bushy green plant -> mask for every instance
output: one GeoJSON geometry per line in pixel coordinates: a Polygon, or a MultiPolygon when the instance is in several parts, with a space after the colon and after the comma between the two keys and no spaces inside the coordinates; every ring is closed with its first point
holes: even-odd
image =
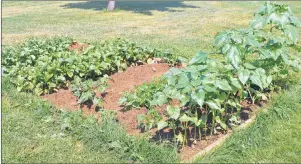
{"type": "Polygon", "coordinates": [[[254,18],[250,23],[250,28],[229,30],[223,31],[217,34],[214,41],[215,53],[221,54],[225,57],[225,61],[211,59],[208,53],[202,51],[198,53],[191,59],[186,68],[181,69],[175,68],[171,68],[164,76],[167,81],[166,86],[154,95],[149,105],[160,105],[167,104],[166,114],[167,119],[163,120],[149,121],[147,122],[157,122],[158,131],[166,127],[182,130],[178,133],[174,130],[175,141],[181,142],[184,147],[187,143],[187,131],[189,126],[194,127],[194,139],[194,143],[196,139],[197,128],[200,134],[203,129],[207,134],[207,127],[210,127],[210,132],[211,136],[216,130],[226,131],[233,123],[238,122],[238,114],[242,107],[240,103],[244,100],[251,99],[253,104],[262,100],[267,100],[268,96],[266,92],[280,87],[278,81],[282,78],[287,78],[292,71],[300,70],[301,58],[288,52],[295,50],[298,37],[298,28],[301,24],[297,17],[294,16],[288,6],[267,2],[256,12],[254,18]],[[171,105],[171,101],[176,99],[180,102],[178,106],[171,105]]]}
{"type": "Polygon", "coordinates": [[[110,75],[117,72],[122,71],[133,64],[144,62],[153,57],[160,57],[173,64],[177,62],[177,57],[169,53],[162,52],[158,50],[142,47],[122,39],[117,39],[108,41],[104,41],[100,43],[90,44],[84,51],[79,54],[73,51],[71,53],[68,49],[72,42],[72,39],[59,37],[61,38],[52,38],[43,40],[35,39],[31,39],[24,43],[16,47],[6,47],[3,51],[3,60],[2,64],[4,73],[18,80],[11,82],[17,85],[18,91],[33,92],[38,95],[51,93],[56,90],[63,87],[68,87],[70,81],[72,81],[75,77],[79,77],[84,80],[89,79],[95,80],[106,75],[110,75]]]}
{"type": "Polygon", "coordinates": [[[161,78],[156,78],[158,79],[153,79],[151,82],[147,83],[143,83],[143,84],[136,87],[135,87],[134,91],[130,91],[126,92],[123,93],[123,97],[119,99],[119,103],[123,105],[124,105],[124,109],[128,110],[143,107],[145,107],[149,109],[152,107],[151,104],[152,99],[153,95],[154,94],[159,91],[163,90],[164,86],[165,86],[166,82],[165,80],[161,78]]]}
{"type": "Polygon", "coordinates": [[[83,81],[82,80],[81,78],[77,77],[76,76],[72,82],[71,87],[71,88],[74,95],[78,97],[78,104],[85,104],[89,106],[90,105],[92,106],[93,104],[96,108],[98,107],[102,107],[103,109],[103,102],[102,97],[97,97],[96,94],[97,91],[101,93],[105,91],[105,90],[108,86],[106,82],[108,76],[105,76],[96,81],[91,80],[91,79],[83,81]]]}

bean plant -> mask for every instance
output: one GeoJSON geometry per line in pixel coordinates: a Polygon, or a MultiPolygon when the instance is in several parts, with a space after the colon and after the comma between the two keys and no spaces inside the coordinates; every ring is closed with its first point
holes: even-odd
{"type": "MultiPolygon", "coordinates": [[[[214,135],[217,131],[226,132],[230,128],[239,123],[239,115],[242,107],[241,102],[250,100],[252,104],[268,99],[267,93],[276,89],[282,87],[279,82],[293,72],[301,69],[301,58],[295,53],[298,48],[297,44],[298,38],[298,29],[301,25],[299,19],[295,16],[287,5],[283,5],[267,2],[255,12],[253,20],[250,23],[250,27],[243,29],[235,29],[222,31],[216,35],[214,42],[214,52],[208,53],[201,51],[192,58],[185,69],[172,68],[163,76],[167,82],[164,87],[157,91],[151,99],[150,106],[158,106],[167,105],[165,113],[166,119],[158,120],[154,121],[148,120],[148,122],[157,122],[157,129],[169,128],[173,130],[174,141],[181,144],[182,148],[188,144],[188,135],[187,131],[192,128],[195,131],[188,133],[193,135],[193,144],[203,136],[210,135],[214,135]],[[216,60],[210,57],[210,54],[219,54],[223,56],[225,60],[216,60]],[[172,105],[174,100],[179,101],[178,105],[172,105]]],[[[148,112],[144,118],[153,118],[148,116],[148,112]]]]}
{"type": "Polygon", "coordinates": [[[83,81],[82,80],[81,78],[77,77],[76,76],[72,82],[71,87],[71,88],[74,95],[78,97],[78,104],[84,105],[83,104],[90,106],[94,105],[96,109],[97,108],[103,108],[103,101],[102,97],[97,97],[96,94],[98,92],[103,93],[108,86],[106,82],[108,76],[105,76],[96,81],[91,80],[91,79],[83,81]]]}
{"type": "Polygon", "coordinates": [[[152,108],[152,107],[151,103],[153,94],[154,94],[159,91],[161,91],[164,87],[166,83],[166,81],[162,78],[156,78],[151,81],[152,82],[147,83],[143,83],[143,84],[136,87],[134,91],[130,91],[126,92],[123,93],[123,97],[119,99],[119,103],[122,105],[124,105],[124,109],[127,110],[135,109],[138,108],[145,107],[148,109],[152,108]]]}
{"type": "Polygon", "coordinates": [[[154,58],[159,58],[172,65],[176,65],[179,61],[177,56],[170,53],[157,50],[146,47],[142,47],[123,39],[109,40],[91,44],[81,52],[69,51],[69,46],[73,43],[73,39],[64,37],[55,37],[42,40],[35,38],[30,39],[24,43],[14,47],[5,47],[2,53],[3,55],[3,61],[2,63],[4,75],[10,76],[12,80],[11,82],[16,85],[18,91],[28,92],[32,92],[37,95],[48,94],[55,92],[59,89],[69,87],[71,82],[73,81],[73,92],[79,99],[79,103],[84,103],[89,100],[96,100],[94,91],[92,89],[92,81],[96,81],[117,72],[123,71],[128,67],[134,65],[147,63],[148,60],[154,58]]]}

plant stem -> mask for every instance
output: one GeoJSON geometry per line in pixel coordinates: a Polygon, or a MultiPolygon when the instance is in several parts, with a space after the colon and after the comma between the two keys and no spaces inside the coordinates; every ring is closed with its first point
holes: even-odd
{"type": "Polygon", "coordinates": [[[252,104],[256,103],[255,102],[254,98],[251,93],[249,89],[249,85],[247,88],[247,90],[248,92],[252,101],[252,104]]]}
{"type": "Polygon", "coordinates": [[[184,139],[185,144],[184,144],[186,147],[187,143],[187,130],[188,122],[185,122],[185,133],[184,131],[185,137],[185,141],[184,139]]]}
{"type": "Polygon", "coordinates": [[[174,136],[174,142],[176,142],[176,129],[174,121],[172,124],[173,124],[173,136],[174,134],[173,138],[174,136]]]}
{"type": "Polygon", "coordinates": [[[182,145],[182,149],[183,149],[185,145],[185,141],[186,135],[185,137],[186,131],[184,124],[182,122],[182,124],[184,128],[184,132],[182,145]]]}
{"type": "Polygon", "coordinates": [[[212,125],[210,134],[212,137],[213,133],[213,130],[215,126],[215,111],[213,111],[212,115],[213,113],[212,121],[212,125]]]}
{"type": "MultiPolygon", "coordinates": [[[[195,123],[194,136],[194,142],[196,139],[196,134],[197,130],[196,132],[197,125],[195,123]]],[[[197,117],[197,123],[198,121],[198,114],[196,109],[195,113],[196,119],[197,117]]]]}
{"type": "Polygon", "coordinates": [[[201,142],[201,137],[202,135],[201,131],[201,127],[199,127],[199,138],[201,142]]]}

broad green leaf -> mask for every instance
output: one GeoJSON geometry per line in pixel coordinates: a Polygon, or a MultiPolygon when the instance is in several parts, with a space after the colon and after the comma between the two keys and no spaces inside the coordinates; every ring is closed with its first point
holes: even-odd
{"type": "Polygon", "coordinates": [[[216,87],[222,90],[228,91],[232,90],[232,89],[227,80],[223,79],[219,79],[221,80],[216,80],[215,85],[216,87]]]}
{"type": "Polygon", "coordinates": [[[250,71],[246,69],[239,69],[238,72],[238,77],[242,84],[245,85],[245,84],[248,80],[250,75],[250,71]]]}
{"type": "Polygon", "coordinates": [[[161,121],[157,123],[157,125],[158,131],[168,126],[168,123],[164,121],[161,121]]]}
{"type": "Polygon", "coordinates": [[[199,79],[195,80],[193,80],[190,82],[192,86],[197,87],[201,85],[202,81],[199,79]]]}
{"type": "Polygon", "coordinates": [[[127,98],[125,97],[121,97],[118,102],[120,104],[125,104],[127,102],[127,98]]]}
{"type": "Polygon", "coordinates": [[[232,85],[237,89],[241,89],[242,87],[237,78],[231,78],[230,80],[232,85]]]}
{"type": "Polygon", "coordinates": [[[228,104],[233,107],[236,107],[236,102],[232,100],[228,100],[227,103],[228,104]]]}
{"type": "Polygon", "coordinates": [[[190,117],[185,114],[184,114],[179,118],[180,122],[187,122],[191,121],[191,117],[190,117]]]}
{"type": "Polygon", "coordinates": [[[227,98],[227,94],[223,92],[224,93],[219,94],[217,97],[221,102],[225,101],[227,98]]]}
{"type": "Polygon", "coordinates": [[[271,84],[272,80],[273,80],[271,75],[269,75],[266,79],[266,83],[265,87],[267,87],[271,84]]]}
{"type": "Polygon", "coordinates": [[[189,86],[184,87],[181,91],[182,94],[191,93],[192,88],[193,90],[192,86],[188,85],[189,86]]]}
{"type": "Polygon", "coordinates": [[[293,24],[298,27],[300,27],[301,26],[301,22],[300,21],[297,17],[293,16],[290,16],[290,19],[293,24]]]}
{"type": "Polygon", "coordinates": [[[298,36],[298,31],[297,27],[291,25],[287,25],[286,27],[285,25],[284,31],[285,35],[291,40],[295,43],[297,42],[299,35],[298,36]]]}
{"type": "Polygon", "coordinates": [[[173,99],[179,99],[181,95],[180,91],[174,88],[165,88],[164,91],[165,95],[170,98],[173,99]]]}
{"type": "Polygon", "coordinates": [[[232,46],[231,44],[226,44],[222,46],[221,51],[224,55],[225,54],[229,51],[232,46]]]}
{"type": "Polygon", "coordinates": [[[206,92],[213,92],[213,93],[217,92],[216,88],[215,87],[211,87],[211,86],[206,85],[203,87],[206,92]]]}
{"type": "Polygon", "coordinates": [[[263,89],[263,85],[260,79],[260,76],[258,75],[251,75],[250,78],[253,84],[254,84],[258,86],[262,89],[263,89]]]}
{"type": "Polygon", "coordinates": [[[205,96],[205,92],[202,90],[198,90],[197,92],[193,91],[191,94],[191,98],[198,103],[198,105],[202,106],[204,102],[205,96]]]}
{"type": "Polygon", "coordinates": [[[256,40],[255,36],[249,35],[251,36],[248,36],[244,39],[246,39],[246,44],[251,46],[254,47],[259,47],[262,45],[256,40]]]}
{"type": "Polygon", "coordinates": [[[212,109],[217,110],[221,109],[221,108],[218,103],[215,102],[210,100],[211,101],[206,101],[205,103],[212,109]]]}
{"type": "Polygon", "coordinates": [[[150,103],[150,105],[157,105],[161,106],[167,102],[167,98],[165,94],[161,92],[158,92],[154,98],[150,103]]]}
{"type": "Polygon", "coordinates": [[[237,69],[242,61],[242,57],[243,55],[240,49],[236,46],[234,46],[232,45],[229,50],[230,51],[226,52],[226,57],[229,62],[233,65],[233,67],[237,69]]]}
{"type": "Polygon", "coordinates": [[[205,63],[207,59],[208,55],[207,53],[201,51],[195,55],[190,61],[188,64],[191,65],[205,63]]]}
{"type": "Polygon", "coordinates": [[[177,106],[172,106],[168,105],[166,109],[167,115],[171,118],[175,120],[177,120],[179,118],[180,114],[180,108],[177,106]]]}
{"type": "Polygon", "coordinates": [[[172,76],[177,75],[181,73],[181,70],[177,68],[171,67],[173,68],[170,68],[168,72],[163,75],[165,76],[169,77],[167,76],[172,76]]]}
{"type": "Polygon", "coordinates": [[[227,42],[228,37],[226,33],[224,32],[222,32],[218,34],[215,38],[214,42],[214,46],[219,48],[220,47],[225,43],[226,40],[227,42]]]}
{"type": "Polygon", "coordinates": [[[78,103],[82,103],[92,98],[93,96],[91,92],[89,91],[87,92],[83,92],[78,101],[78,103]]]}
{"type": "Polygon", "coordinates": [[[279,26],[283,28],[286,25],[284,24],[288,24],[290,20],[289,19],[288,15],[284,14],[276,13],[275,12],[273,13],[267,17],[267,23],[274,23],[279,26]]]}
{"type": "Polygon", "coordinates": [[[250,22],[250,26],[255,29],[259,29],[263,28],[266,24],[266,20],[265,17],[263,17],[259,15],[255,15],[255,18],[250,22]]]}
{"type": "Polygon", "coordinates": [[[262,68],[258,68],[254,71],[259,75],[262,76],[266,74],[266,71],[262,68]]]}
{"type": "Polygon", "coordinates": [[[244,99],[248,97],[248,95],[249,95],[247,91],[243,91],[242,94],[242,96],[244,99]]]}
{"type": "Polygon", "coordinates": [[[69,71],[68,73],[67,71],[67,75],[71,78],[73,77],[73,71],[69,71]]]}
{"type": "Polygon", "coordinates": [[[267,83],[270,84],[271,84],[273,79],[272,75],[269,75],[267,78],[267,83]]]}
{"type": "Polygon", "coordinates": [[[246,66],[244,67],[251,70],[256,69],[256,67],[249,63],[245,63],[242,65],[246,66]]]}
{"type": "Polygon", "coordinates": [[[180,105],[183,106],[187,104],[190,100],[191,99],[187,96],[183,95],[181,95],[179,99],[180,101],[180,105]]]}
{"type": "Polygon", "coordinates": [[[171,76],[167,78],[168,85],[175,85],[176,83],[176,81],[177,77],[175,76],[171,76]]]}
{"type": "Polygon", "coordinates": [[[187,86],[190,82],[189,81],[189,79],[185,73],[181,73],[179,76],[177,87],[181,87],[180,88],[187,86]]]}
{"type": "Polygon", "coordinates": [[[195,126],[200,126],[202,122],[202,120],[198,120],[198,118],[197,117],[193,117],[192,116],[191,121],[195,126]]]}

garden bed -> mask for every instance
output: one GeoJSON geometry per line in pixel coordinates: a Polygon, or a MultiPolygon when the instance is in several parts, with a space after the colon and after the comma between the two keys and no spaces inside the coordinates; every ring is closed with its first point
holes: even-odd
{"type": "MultiPolygon", "coordinates": [[[[132,67],[129,67],[126,71],[118,73],[111,75],[108,81],[109,88],[106,89],[105,92],[101,93],[98,92],[97,95],[102,97],[104,101],[104,109],[109,110],[113,110],[117,111],[117,118],[125,127],[130,134],[135,134],[139,133],[137,128],[137,115],[140,113],[145,113],[146,109],[137,110],[133,110],[124,112],[122,106],[118,102],[122,92],[128,91],[134,89],[137,85],[141,85],[143,83],[150,82],[154,77],[159,77],[169,70],[169,65],[165,63],[159,63],[157,64],[150,64],[132,67]]],[[[62,89],[58,90],[58,92],[42,96],[42,98],[46,99],[50,101],[59,108],[70,110],[76,110],[83,109],[84,113],[89,114],[95,114],[96,112],[92,106],[85,105],[81,107],[77,102],[77,97],[73,95],[73,94],[70,88],[66,89],[62,89]]]]}
{"type": "MultiPolygon", "coordinates": [[[[102,97],[104,101],[104,110],[112,110],[116,111],[117,115],[117,120],[126,130],[128,134],[138,136],[142,134],[141,130],[137,128],[138,126],[137,116],[140,114],[145,114],[148,110],[144,107],[127,111],[124,110],[123,106],[118,103],[119,100],[122,96],[122,92],[133,90],[137,86],[146,83],[150,82],[156,77],[160,77],[170,69],[169,65],[165,63],[160,63],[156,64],[149,64],[138,66],[133,67],[129,67],[126,71],[117,73],[111,75],[108,81],[109,88],[106,89],[104,93],[97,93],[97,95],[102,97]]],[[[46,95],[40,96],[49,101],[59,108],[69,110],[78,110],[82,109],[85,114],[98,114],[94,107],[85,105],[81,107],[77,102],[77,97],[73,95],[72,91],[69,87],[69,89],[62,89],[58,90],[58,92],[46,95]]],[[[189,143],[187,146],[180,150],[181,160],[189,160],[193,156],[197,154],[208,147],[214,147],[215,142],[222,138],[231,133],[230,129],[226,134],[221,133],[219,132],[212,136],[207,136],[206,139],[202,138],[203,139],[195,144],[189,143]]],[[[241,104],[244,106],[241,113],[241,120],[244,121],[248,119],[253,110],[259,107],[256,105],[251,105],[250,102],[245,101],[241,104]]],[[[150,132],[153,140],[158,140],[158,138],[171,138],[172,134],[169,128],[157,134],[153,128],[150,132]]],[[[166,105],[156,108],[161,115],[165,112],[166,105]]],[[[174,102],[175,104],[178,102],[174,102]]]]}
{"type": "Polygon", "coordinates": [[[4,52],[4,73],[10,76],[18,91],[32,92],[48,100],[61,109],[74,110],[83,109],[85,114],[98,114],[98,110],[110,110],[116,112],[118,122],[123,126],[129,134],[139,136],[141,132],[149,131],[150,140],[159,143],[165,141],[172,145],[177,146],[183,160],[189,160],[195,155],[211,149],[228,136],[233,128],[239,126],[252,115],[252,111],[258,108],[256,104],[262,107],[262,102],[270,99],[270,92],[281,90],[289,84],[289,77],[296,71],[301,70],[299,56],[287,51],[296,45],[298,38],[297,27],[301,26],[301,22],[291,13],[289,7],[267,2],[255,15],[254,19],[250,23],[250,27],[246,29],[225,30],[216,35],[214,43],[214,50],[210,52],[199,51],[189,62],[186,67],[182,69],[169,67],[181,64],[184,60],[177,55],[164,51],[142,47],[122,39],[86,45],[74,42],[71,38],[59,38],[44,41],[32,40],[16,48],[7,48],[4,52]],[[209,56],[217,53],[223,55],[225,60],[218,60],[209,56]],[[288,16],[281,22],[276,15],[280,13],[288,16]],[[162,76],[164,73],[164,78],[153,78],[162,76]]]}

